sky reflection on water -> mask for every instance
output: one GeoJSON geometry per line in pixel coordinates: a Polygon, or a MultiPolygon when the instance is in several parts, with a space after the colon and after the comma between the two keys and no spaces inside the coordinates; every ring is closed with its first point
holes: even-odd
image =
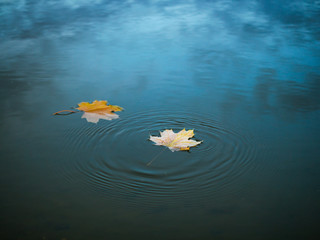
{"type": "Polygon", "coordinates": [[[134,1],[74,0],[27,1],[0,0],[0,143],[2,199],[1,239],[74,239],[136,239],[141,238],[164,239],[245,239],[309,239],[317,230],[320,195],[319,183],[320,109],[320,5],[319,1],[263,1],[255,0],[233,1],[173,1],[159,0],[134,1]],[[204,142],[189,153],[177,154],[165,151],[149,169],[144,165],[159,153],[147,140],[149,135],[168,128],[179,129],[194,128],[197,137],[204,142]],[[53,112],[74,107],[78,103],[98,99],[124,107],[117,120],[89,123],[78,114],[62,117],[52,117],[53,112]]]}

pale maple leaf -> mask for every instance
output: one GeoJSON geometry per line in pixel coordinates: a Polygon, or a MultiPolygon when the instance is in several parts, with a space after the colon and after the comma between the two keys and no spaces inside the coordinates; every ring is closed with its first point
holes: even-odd
{"type": "Polygon", "coordinates": [[[167,146],[171,151],[188,150],[192,147],[193,147],[201,143],[203,141],[198,141],[188,139],[191,138],[195,135],[194,134],[193,130],[189,130],[187,131],[184,129],[177,133],[174,133],[173,130],[165,130],[162,132],[160,132],[160,137],[152,136],[150,136],[150,140],[156,143],[155,145],[160,145],[167,146]]]}

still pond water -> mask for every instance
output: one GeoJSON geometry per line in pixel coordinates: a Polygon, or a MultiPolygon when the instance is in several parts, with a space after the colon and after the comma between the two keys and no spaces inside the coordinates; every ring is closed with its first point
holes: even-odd
{"type": "Polygon", "coordinates": [[[320,199],[320,1],[219,0],[215,1],[195,0],[176,1],[156,0],[135,1],[73,0],[26,1],[22,0],[0,0],[0,121],[1,239],[183,239],[314,239],[319,227],[320,199]],[[111,121],[101,120],[96,124],[87,122],[79,113],[66,116],[52,116],[53,112],[74,107],[82,101],[90,102],[97,99],[124,107],[118,118],[111,121]],[[148,141],[149,135],[157,135],[164,129],[180,130],[184,128],[195,130],[195,140],[203,140],[202,144],[188,151],[172,152],[148,141]],[[146,164],[155,158],[151,165],[146,164]]]}

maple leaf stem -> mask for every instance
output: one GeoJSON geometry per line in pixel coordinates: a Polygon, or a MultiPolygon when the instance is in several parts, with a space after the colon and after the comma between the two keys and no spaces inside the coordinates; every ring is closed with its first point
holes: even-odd
{"type": "Polygon", "coordinates": [[[56,112],[51,115],[67,115],[72,114],[77,112],[78,111],[68,110],[63,110],[56,112]],[[62,113],[65,112],[67,113],[62,113]]]}
{"type": "Polygon", "coordinates": [[[146,164],[148,166],[150,166],[152,163],[153,162],[163,153],[166,148],[163,148],[151,161],[146,164]]]}

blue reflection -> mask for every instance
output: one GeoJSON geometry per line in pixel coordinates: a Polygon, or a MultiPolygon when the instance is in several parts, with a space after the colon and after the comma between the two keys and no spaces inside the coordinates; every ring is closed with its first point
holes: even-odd
{"type": "Polygon", "coordinates": [[[320,1],[304,0],[243,0],[239,1],[221,0],[214,1],[204,0],[46,0],[0,0],[0,176],[4,196],[1,201],[4,234],[16,239],[81,239],[104,239],[112,231],[110,239],[143,239],[157,233],[160,239],[166,239],[168,229],[175,225],[174,235],[185,239],[196,236],[200,239],[260,239],[262,235],[267,239],[307,239],[318,231],[317,218],[319,210],[320,78],[320,1]],[[185,155],[164,152],[150,169],[145,165],[157,154],[151,143],[147,141],[149,133],[157,133],[167,128],[177,130],[193,128],[203,143],[185,155]],[[78,114],[62,117],[51,117],[52,113],[75,106],[81,101],[105,100],[125,108],[117,119],[90,125],[78,114]],[[90,224],[82,225],[89,218],[90,224]]]}

